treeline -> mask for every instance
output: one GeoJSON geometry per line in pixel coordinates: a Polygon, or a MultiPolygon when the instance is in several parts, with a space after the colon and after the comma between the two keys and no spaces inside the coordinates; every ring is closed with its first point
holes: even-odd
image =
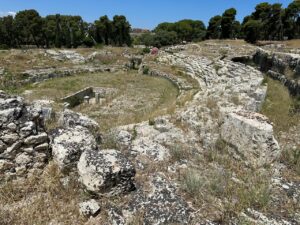
{"type": "MultiPolygon", "coordinates": [[[[262,40],[279,40],[300,38],[300,0],[294,0],[284,9],[280,3],[271,4],[264,2],[257,5],[254,12],[250,15],[245,17],[242,24],[236,20],[237,11],[234,8],[226,9],[222,15],[217,15],[211,18],[207,28],[201,20],[183,20],[173,23],[161,23],[151,32],[142,34],[134,38],[134,44],[141,44],[158,47],[186,42],[197,41],[208,39],[231,39],[240,38],[252,43],[262,40]]],[[[10,16],[0,17],[0,48],[16,48],[26,45],[34,45],[38,47],[59,47],[75,48],[79,46],[86,46],[90,47],[99,44],[122,46],[125,45],[130,46],[132,42],[130,35],[131,27],[125,16],[114,16],[112,21],[106,16],[101,17],[93,23],[86,23],[80,16],[50,15],[42,18],[36,10],[25,10],[17,13],[15,17],[10,16]]]]}
{"type": "Polygon", "coordinates": [[[230,39],[241,38],[251,43],[255,43],[259,40],[279,40],[300,38],[300,0],[296,0],[289,4],[287,8],[283,8],[281,3],[270,4],[266,2],[258,4],[255,8],[255,11],[250,15],[245,17],[242,24],[236,20],[237,11],[233,8],[225,10],[223,14],[212,17],[209,22],[207,29],[206,28],[202,21],[184,20],[174,23],[161,23],[154,29],[152,33],[147,33],[137,37],[134,41],[135,44],[144,44],[148,46],[154,46],[158,47],[180,43],[184,41],[198,41],[206,39],[230,39]]]}
{"type": "Polygon", "coordinates": [[[254,43],[258,40],[274,40],[293,39],[300,38],[300,0],[296,0],[289,4],[287,8],[282,8],[282,5],[278,3],[275,4],[263,3],[257,5],[254,12],[249,16],[245,17],[242,26],[242,30],[245,40],[249,42],[254,43]]]}
{"type": "Polygon", "coordinates": [[[191,41],[199,41],[204,40],[206,33],[206,27],[202,21],[194,20],[183,20],[173,23],[167,23],[167,22],[159,24],[154,30],[153,33],[146,33],[140,36],[135,39],[135,44],[144,44],[148,46],[154,46],[159,47],[168,45],[172,45],[181,42],[186,41],[190,42],[191,41]]]}
{"type": "Polygon", "coordinates": [[[49,15],[45,17],[41,17],[37,11],[33,10],[25,10],[17,13],[15,17],[10,16],[2,17],[0,19],[0,48],[17,48],[26,45],[34,45],[38,47],[58,47],[75,48],[79,46],[88,46],[88,47],[99,44],[114,45],[120,46],[127,45],[127,46],[131,45],[130,31],[131,27],[125,16],[114,16],[112,21],[106,16],[101,17],[93,23],[87,23],[79,16],[69,16],[57,14],[55,15],[49,15]]]}

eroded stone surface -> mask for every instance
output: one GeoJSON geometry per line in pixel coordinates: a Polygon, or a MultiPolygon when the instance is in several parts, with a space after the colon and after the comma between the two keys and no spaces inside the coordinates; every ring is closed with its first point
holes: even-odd
{"type": "Polygon", "coordinates": [[[92,199],[91,200],[83,202],[79,204],[79,209],[81,214],[88,217],[91,216],[95,216],[99,213],[101,208],[100,209],[100,205],[99,205],[96,200],[92,199]]]}
{"type": "Polygon", "coordinates": [[[136,189],[133,183],[133,179],[135,175],[135,169],[131,162],[123,155],[119,151],[110,149],[112,150],[101,150],[97,151],[89,150],[84,152],[81,156],[78,165],[78,171],[80,176],[80,180],[84,185],[87,190],[95,194],[102,195],[118,195],[122,193],[126,193],[136,189]]]}
{"type": "Polygon", "coordinates": [[[74,127],[78,125],[86,128],[92,131],[97,131],[99,128],[99,126],[97,122],[80,113],[77,113],[67,109],[65,109],[59,119],[59,125],[63,127],[74,127]]]}
{"type": "Polygon", "coordinates": [[[191,210],[185,201],[177,194],[174,186],[169,182],[160,174],[156,174],[148,181],[142,186],[138,188],[137,192],[134,193],[132,199],[128,205],[122,206],[119,208],[114,208],[110,209],[109,214],[113,224],[130,224],[134,217],[138,217],[142,215],[143,220],[142,224],[146,225],[150,225],[157,224],[155,225],[170,224],[189,224],[191,210]]]}
{"type": "Polygon", "coordinates": [[[239,157],[253,165],[260,166],[268,165],[277,159],[280,153],[280,149],[278,144],[273,135],[273,129],[272,125],[268,122],[267,118],[257,113],[242,111],[237,112],[228,114],[225,118],[225,122],[222,126],[221,133],[221,137],[228,143],[232,145],[239,157]]]}
{"type": "Polygon", "coordinates": [[[79,126],[75,126],[71,128],[57,129],[52,135],[52,143],[51,141],[53,157],[54,161],[58,164],[61,169],[67,169],[76,168],[77,163],[81,155],[85,151],[90,150],[94,150],[97,148],[96,141],[94,137],[90,132],[90,131],[83,127],[79,126]]]}

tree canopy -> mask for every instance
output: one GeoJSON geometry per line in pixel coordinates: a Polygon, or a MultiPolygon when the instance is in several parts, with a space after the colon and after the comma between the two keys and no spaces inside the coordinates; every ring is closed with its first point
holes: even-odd
{"type": "Polygon", "coordinates": [[[59,47],[75,48],[82,45],[90,47],[96,44],[108,44],[121,46],[124,45],[131,45],[130,31],[131,27],[125,16],[115,16],[112,21],[106,16],[101,17],[93,23],[87,23],[79,16],[59,15],[61,14],[49,15],[45,17],[41,17],[35,9],[19,11],[15,17],[10,16],[0,17],[0,45],[7,48],[16,47],[20,47],[23,45],[35,45],[38,47],[59,47]]]}

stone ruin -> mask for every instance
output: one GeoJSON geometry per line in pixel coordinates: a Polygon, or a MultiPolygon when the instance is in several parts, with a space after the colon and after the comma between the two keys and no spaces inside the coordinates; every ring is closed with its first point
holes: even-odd
{"type": "MultiPolygon", "coordinates": [[[[82,214],[88,216],[96,216],[102,208],[101,197],[121,196],[130,193],[130,197],[119,205],[110,204],[105,209],[112,224],[129,224],[133,216],[142,212],[144,224],[189,224],[197,212],[178,190],[178,180],[172,179],[183,170],[195,166],[185,158],[172,164],[172,151],[176,148],[198,151],[195,156],[211,149],[219,138],[226,143],[233,158],[239,160],[253,170],[271,166],[278,159],[281,152],[273,133],[273,127],[266,117],[258,113],[266,95],[266,88],[263,84],[263,74],[251,67],[225,59],[212,59],[183,52],[189,46],[179,46],[178,49],[172,47],[172,54],[167,51],[160,51],[156,63],[179,66],[191,77],[197,81],[200,87],[189,103],[175,112],[176,120],[181,122],[185,128],[176,125],[170,116],[162,116],[149,121],[114,128],[110,134],[114,139],[115,147],[102,148],[102,137],[99,133],[100,126],[92,119],[68,109],[61,112],[57,128],[47,133],[44,124],[45,117],[41,109],[25,103],[22,98],[0,92],[0,121],[1,125],[0,142],[0,181],[20,177],[26,177],[36,170],[40,172],[51,158],[67,176],[75,175],[84,189],[93,199],[81,203],[79,207],[82,214]],[[142,177],[142,182],[135,182],[142,177]],[[162,168],[155,166],[163,164],[162,168]]],[[[60,100],[74,106],[86,101],[90,104],[101,104],[101,99],[113,96],[118,91],[112,88],[88,87],[60,100]]],[[[193,89],[187,81],[155,69],[149,68],[149,75],[163,77],[170,80],[182,91],[193,89]]],[[[149,65],[141,65],[140,70],[149,65]]],[[[215,224],[208,221],[202,224],[215,224]]],[[[205,174],[205,167],[210,165],[202,165],[205,174]]]]}
{"type": "Polygon", "coordinates": [[[0,180],[7,180],[16,177],[24,176],[29,173],[35,170],[43,169],[50,158],[49,141],[49,137],[45,130],[43,114],[41,110],[32,106],[26,104],[21,97],[10,96],[0,91],[0,124],[1,128],[0,137],[0,180]]]}
{"type": "Polygon", "coordinates": [[[107,98],[111,98],[117,93],[117,89],[113,88],[95,87],[87,87],[77,92],[60,99],[61,102],[64,102],[66,107],[68,107],[72,108],[83,103],[92,104],[101,104],[107,98]]]}

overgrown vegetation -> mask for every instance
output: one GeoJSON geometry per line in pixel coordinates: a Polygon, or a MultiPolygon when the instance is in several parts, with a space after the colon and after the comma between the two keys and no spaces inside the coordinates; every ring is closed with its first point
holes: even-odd
{"type": "Polygon", "coordinates": [[[76,180],[71,179],[64,184],[63,179],[62,181],[63,176],[57,166],[51,163],[47,166],[42,175],[36,174],[24,180],[16,181],[9,181],[3,184],[0,188],[0,221],[1,225],[7,225],[34,224],[39,225],[55,223],[56,224],[84,224],[86,219],[79,214],[78,203],[86,197],[81,192],[76,180]]]}
{"type": "MultiPolygon", "coordinates": [[[[193,159],[194,163],[200,166],[194,166],[186,170],[181,181],[181,187],[194,204],[199,207],[202,206],[202,210],[201,214],[206,218],[226,224],[230,222],[232,218],[238,216],[240,212],[242,212],[248,208],[254,208],[258,210],[263,210],[267,208],[270,201],[271,195],[269,174],[268,170],[255,171],[244,166],[242,161],[235,161],[229,151],[229,146],[221,139],[216,142],[215,148],[208,150],[204,157],[200,156],[193,159]],[[201,165],[206,165],[204,169],[201,165]]],[[[196,217],[194,223],[197,223],[197,219],[202,220],[196,217]]]]}

